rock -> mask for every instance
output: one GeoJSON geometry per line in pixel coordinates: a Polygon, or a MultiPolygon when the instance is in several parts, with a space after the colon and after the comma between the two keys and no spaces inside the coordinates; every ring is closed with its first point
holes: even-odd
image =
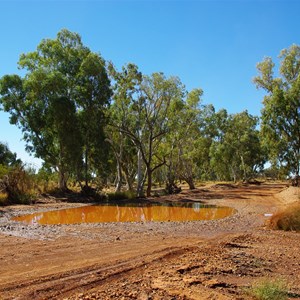
{"type": "Polygon", "coordinates": [[[184,265],[186,266],[182,266],[176,270],[178,273],[183,274],[186,272],[188,272],[194,269],[199,268],[199,266],[197,265],[184,265]]]}

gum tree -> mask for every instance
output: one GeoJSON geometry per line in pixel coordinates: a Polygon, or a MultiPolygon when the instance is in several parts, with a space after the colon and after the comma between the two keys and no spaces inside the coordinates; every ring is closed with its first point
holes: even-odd
{"type": "Polygon", "coordinates": [[[263,139],[268,147],[271,161],[274,166],[278,165],[286,169],[287,174],[292,173],[299,177],[300,167],[300,46],[293,44],[290,48],[282,50],[279,56],[280,61],[280,65],[278,77],[274,77],[274,69],[275,65],[270,57],[265,58],[263,61],[257,64],[259,75],[254,78],[254,82],[258,88],[264,89],[267,94],[263,99],[262,120],[261,130],[263,139]]]}
{"type": "Polygon", "coordinates": [[[210,150],[211,160],[212,165],[219,179],[223,179],[227,180],[232,179],[235,181],[240,179],[247,180],[251,178],[258,171],[263,168],[265,161],[264,151],[260,141],[259,131],[256,128],[259,119],[245,111],[240,113],[229,115],[221,122],[222,126],[219,130],[219,136],[213,143],[210,150]]]}
{"type": "MultiPolygon", "coordinates": [[[[109,125],[107,128],[107,141],[111,146],[115,158],[116,166],[116,191],[120,191],[122,186],[122,182],[125,176],[127,184],[129,190],[133,190],[133,184],[138,171],[137,153],[139,152],[137,143],[135,138],[132,137],[135,133],[136,120],[135,115],[132,110],[132,104],[138,96],[140,85],[142,81],[142,74],[138,70],[137,65],[131,64],[122,67],[122,71],[118,72],[116,70],[112,63],[110,63],[108,69],[113,82],[113,90],[114,92],[112,105],[110,106],[109,113],[109,125]],[[133,134],[128,134],[129,130],[133,134]]],[[[138,178],[137,194],[142,197],[142,189],[143,181],[140,167],[138,178]]]]}
{"type": "Polygon", "coordinates": [[[201,137],[201,120],[202,116],[201,97],[203,93],[201,89],[195,89],[186,94],[186,97],[177,100],[172,103],[169,121],[170,119],[170,129],[166,141],[167,148],[164,152],[168,153],[167,158],[167,189],[171,191],[173,186],[175,186],[175,179],[183,180],[187,182],[190,189],[195,189],[194,178],[198,167],[197,163],[199,159],[200,150],[198,147],[201,137]]]}
{"type": "MultiPolygon", "coordinates": [[[[114,124],[118,131],[132,140],[139,154],[138,165],[138,176],[140,179],[141,173],[141,160],[145,168],[145,174],[147,178],[147,197],[151,194],[153,172],[165,164],[166,160],[165,154],[160,150],[165,137],[169,131],[169,117],[171,103],[183,97],[184,89],[183,85],[177,77],[172,77],[168,78],[162,73],[154,73],[150,76],[142,76],[135,65],[129,64],[120,72],[113,71],[116,82],[116,86],[114,96],[114,102],[125,104],[116,106],[121,122],[114,124]]],[[[138,184],[138,194],[140,194],[140,190],[142,179],[138,184]]]]}
{"type": "Polygon", "coordinates": [[[99,55],[91,52],[88,48],[84,46],[79,35],[64,29],[58,33],[56,39],[44,39],[37,47],[36,51],[21,55],[18,64],[20,69],[25,70],[25,76],[13,75],[5,75],[0,80],[0,102],[3,110],[10,113],[10,122],[18,126],[22,131],[27,151],[44,160],[46,166],[55,169],[59,174],[59,187],[66,190],[68,177],[72,173],[77,176],[85,165],[85,173],[86,185],[88,182],[87,175],[89,168],[88,162],[100,154],[93,149],[102,149],[97,145],[101,142],[103,122],[103,112],[108,104],[110,95],[110,84],[106,74],[104,61],[99,55]]]}

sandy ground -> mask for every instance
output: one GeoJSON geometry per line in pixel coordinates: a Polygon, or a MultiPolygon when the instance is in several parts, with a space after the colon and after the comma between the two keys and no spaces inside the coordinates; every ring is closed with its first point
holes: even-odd
{"type": "MultiPolygon", "coordinates": [[[[238,210],[234,215],[221,220],[211,221],[177,222],[152,222],[62,225],[28,225],[11,221],[11,217],[21,214],[78,206],[81,204],[55,203],[40,204],[33,206],[13,206],[0,209],[0,299],[169,299],[250,299],[246,292],[248,286],[265,277],[284,279],[289,284],[290,299],[300,299],[300,233],[275,231],[267,229],[268,218],[264,215],[274,213],[289,203],[299,200],[299,188],[289,188],[280,184],[263,184],[261,185],[214,185],[201,187],[193,191],[184,190],[181,194],[166,198],[175,201],[204,201],[208,203],[229,206],[238,210]]],[[[164,201],[164,197],[154,199],[164,201]]]]}

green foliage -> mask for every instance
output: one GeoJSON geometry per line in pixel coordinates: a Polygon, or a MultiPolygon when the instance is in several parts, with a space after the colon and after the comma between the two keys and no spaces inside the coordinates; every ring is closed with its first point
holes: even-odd
{"type": "Polygon", "coordinates": [[[107,137],[106,141],[109,143],[113,154],[113,164],[116,171],[116,192],[120,191],[125,178],[129,190],[133,190],[133,185],[137,172],[137,157],[138,147],[135,141],[128,131],[132,130],[134,135],[134,127],[136,124],[135,116],[132,112],[133,101],[137,97],[136,94],[139,89],[142,79],[142,75],[138,70],[137,66],[133,64],[129,64],[123,67],[121,72],[118,72],[111,63],[108,68],[113,83],[113,102],[109,110],[109,125],[106,129],[107,137]]]}
{"type": "Polygon", "coordinates": [[[231,115],[223,115],[222,125],[217,130],[218,134],[211,146],[210,150],[211,164],[218,179],[225,180],[248,180],[262,169],[266,159],[265,151],[260,141],[259,131],[256,128],[258,122],[258,118],[251,115],[246,111],[231,115]]]}
{"type": "Polygon", "coordinates": [[[78,177],[83,173],[87,182],[88,173],[97,172],[98,164],[98,158],[102,152],[104,117],[103,118],[105,108],[109,103],[110,93],[110,83],[106,72],[104,60],[97,54],[93,53],[83,45],[79,35],[64,29],[58,33],[56,39],[45,39],[37,46],[37,50],[20,56],[19,67],[25,70],[26,74],[23,78],[17,75],[5,75],[0,80],[0,103],[5,111],[10,113],[10,122],[21,128],[26,144],[26,149],[45,161],[45,165],[58,171],[60,188],[66,189],[68,177],[72,174],[78,177]]]}
{"type": "Polygon", "coordinates": [[[7,166],[15,165],[21,163],[21,160],[18,160],[16,154],[16,153],[11,152],[8,146],[4,143],[0,142],[0,165],[7,166]]]}
{"type": "MultiPolygon", "coordinates": [[[[165,153],[162,148],[162,145],[166,136],[170,130],[170,119],[171,107],[180,102],[185,92],[183,85],[177,77],[172,77],[168,78],[162,73],[154,73],[150,76],[143,76],[135,65],[130,64],[122,68],[122,72],[117,72],[111,64],[110,68],[110,72],[116,83],[114,89],[114,102],[112,108],[112,126],[118,130],[123,141],[125,136],[131,140],[136,148],[136,152],[140,152],[146,170],[147,178],[147,195],[150,195],[152,184],[152,175],[154,171],[165,164],[165,153]]],[[[144,180],[143,179],[138,182],[138,191],[141,184],[144,180]]],[[[138,170],[138,177],[140,178],[142,170],[138,170]]],[[[118,153],[120,154],[119,148],[118,153]]]]}
{"type": "Polygon", "coordinates": [[[274,77],[274,69],[275,65],[271,58],[266,58],[256,66],[260,75],[254,78],[254,82],[258,88],[263,88],[267,93],[263,101],[261,134],[270,154],[270,160],[274,166],[279,166],[286,169],[286,174],[293,173],[299,176],[300,170],[300,96],[300,46],[296,45],[292,45],[289,49],[282,50],[280,54],[281,63],[279,73],[279,77],[274,77]]]}
{"type": "Polygon", "coordinates": [[[54,172],[49,169],[47,169],[44,167],[43,167],[39,169],[39,171],[34,176],[35,184],[36,190],[37,188],[38,193],[50,193],[57,189],[58,176],[57,172],[54,172]]]}
{"type": "Polygon", "coordinates": [[[34,187],[34,183],[33,176],[30,172],[30,170],[26,170],[23,165],[19,165],[12,167],[4,167],[0,165],[0,192],[5,193],[6,195],[6,200],[3,204],[29,204],[35,198],[34,187]]]}
{"type": "Polygon", "coordinates": [[[265,168],[261,173],[262,175],[268,179],[277,180],[284,180],[286,179],[288,175],[284,169],[279,167],[279,166],[274,165],[267,168],[265,168]]]}
{"type": "Polygon", "coordinates": [[[5,176],[9,173],[10,167],[6,165],[0,164],[0,179],[3,179],[4,177],[5,176]]]}
{"type": "Polygon", "coordinates": [[[186,98],[179,99],[172,104],[169,118],[170,124],[170,129],[166,138],[165,149],[163,150],[167,153],[166,160],[167,178],[166,186],[167,190],[176,190],[175,179],[185,180],[189,185],[190,189],[195,188],[194,183],[194,179],[197,167],[199,167],[198,162],[202,159],[199,144],[203,141],[201,132],[202,114],[201,97],[204,92],[200,89],[195,89],[186,94],[186,98]]]}
{"type": "Polygon", "coordinates": [[[120,192],[108,193],[107,196],[108,201],[113,202],[111,201],[126,200],[131,200],[136,198],[136,194],[134,192],[130,191],[126,191],[124,192],[120,192]]]}
{"type": "Polygon", "coordinates": [[[283,300],[288,299],[288,290],[287,285],[284,281],[277,279],[278,280],[265,279],[264,280],[257,282],[250,288],[249,293],[251,296],[258,300],[283,300]]]}
{"type": "MultiPolygon", "coordinates": [[[[27,151],[44,160],[43,170],[31,178],[39,191],[44,192],[54,187],[48,183],[56,180],[63,191],[68,189],[68,180],[79,184],[88,194],[94,192],[90,186],[97,187],[96,193],[109,182],[116,182],[116,191],[121,191],[124,182],[132,192],[137,177],[137,191],[140,196],[147,180],[147,196],[151,194],[153,178],[173,190],[178,180],[186,181],[192,189],[196,180],[249,180],[261,171],[267,159],[273,162],[268,174],[279,177],[292,173],[299,174],[300,164],[300,46],[294,45],[280,53],[281,64],[279,77],[274,77],[274,63],[269,57],[257,65],[259,75],[254,80],[257,86],[267,91],[262,112],[261,133],[257,128],[259,124],[257,118],[246,111],[229,115],[225,109],[216,112],[213,105],[204,105],[201,99],[204,92],[199,88],[188,92],[178,77],[168,77],[159,72],[147,76],[141,73],[135,64],[127,64],[118,72],[111,63],[107,67],[103,57],[84,46],[78,34],[62,29],[55,39],[43,39],[34,51],[21,55],[18,64],[25,76],[5,75],[0,80],[0,109],[10,113],[10,122],[22,129],[27,151]]],[[[10,167],[16,167],[20,163],[4,143],[0,143],[0,176],[12,176],[10,167]]]]}

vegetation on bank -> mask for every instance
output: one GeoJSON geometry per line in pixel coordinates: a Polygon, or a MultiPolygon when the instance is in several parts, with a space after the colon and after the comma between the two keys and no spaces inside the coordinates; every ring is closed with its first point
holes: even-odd
{"type": "Polygon", "coordinates": [[[38,173],[19,164],[1,160],[1,154],[9,152],[0,147],[0,163],[2,170],[0,181],[1,189],[11,201],[29,201],[35,193],[51,189],[52,181],[56,180],[58,189],[65,191],[77,185],[85,195],[97,195],[106,186],[115,186],[115,191],[120,192],[125,189],[138,196],[149,195],[155,182],[165,186],[168,192],[178,191],[177,183],[183,181],[193,190],[196,180],[246,181],[263,173],[276,178],[284,178],[291,173],[299,176],[300,156],[300,96],[300,46],[294,45],[280,53],[281,64],[278,77],[274,77],[274,64],[269,57],[257,65],[259,74],[254,80],[257,87],[265,90],[267,94],[263,101],[264,106],[261,119],[245,111],[231,115],[224,109],[217,111],[212,104],[205,104],[202,100],[203,91],[199,87],[189,91],[177,76],[168,77],[161,72],[148,75],[142,73],[137,66],[131,63],[126,65],[120,70],[84,45],[79,34],[63,29],[56,38],[42,40],[35,51],[20,55],[18,66],[26,75],[5,75],[0,80],[0,108],[10,114],[10,122],[22,129],[27,151],[45,161],[38,173]],[[263,169],[267,160],[272,164],[268,171],[263,169]],[[34,183],[23,184],[26,176],[34,183]],[[8,189],[12,183],[14,190],[8,189]]]}
{"type": "Polygon", "coordinates": [[[288,287],[285,281],[277,279],[266,279],[255,282],[252,287],[248,290],[248,294],[257,300],[283,300],[288,299],[288,287]]]}
{"type": "Polygon", "coordinates": [[[270,221],[270,226],[275,229],[283,230],[288,231],[296,231],[300,232],[300,202],[295,204],[291,205],[284,210],[272,216],[271,220],[270,221]]]}

